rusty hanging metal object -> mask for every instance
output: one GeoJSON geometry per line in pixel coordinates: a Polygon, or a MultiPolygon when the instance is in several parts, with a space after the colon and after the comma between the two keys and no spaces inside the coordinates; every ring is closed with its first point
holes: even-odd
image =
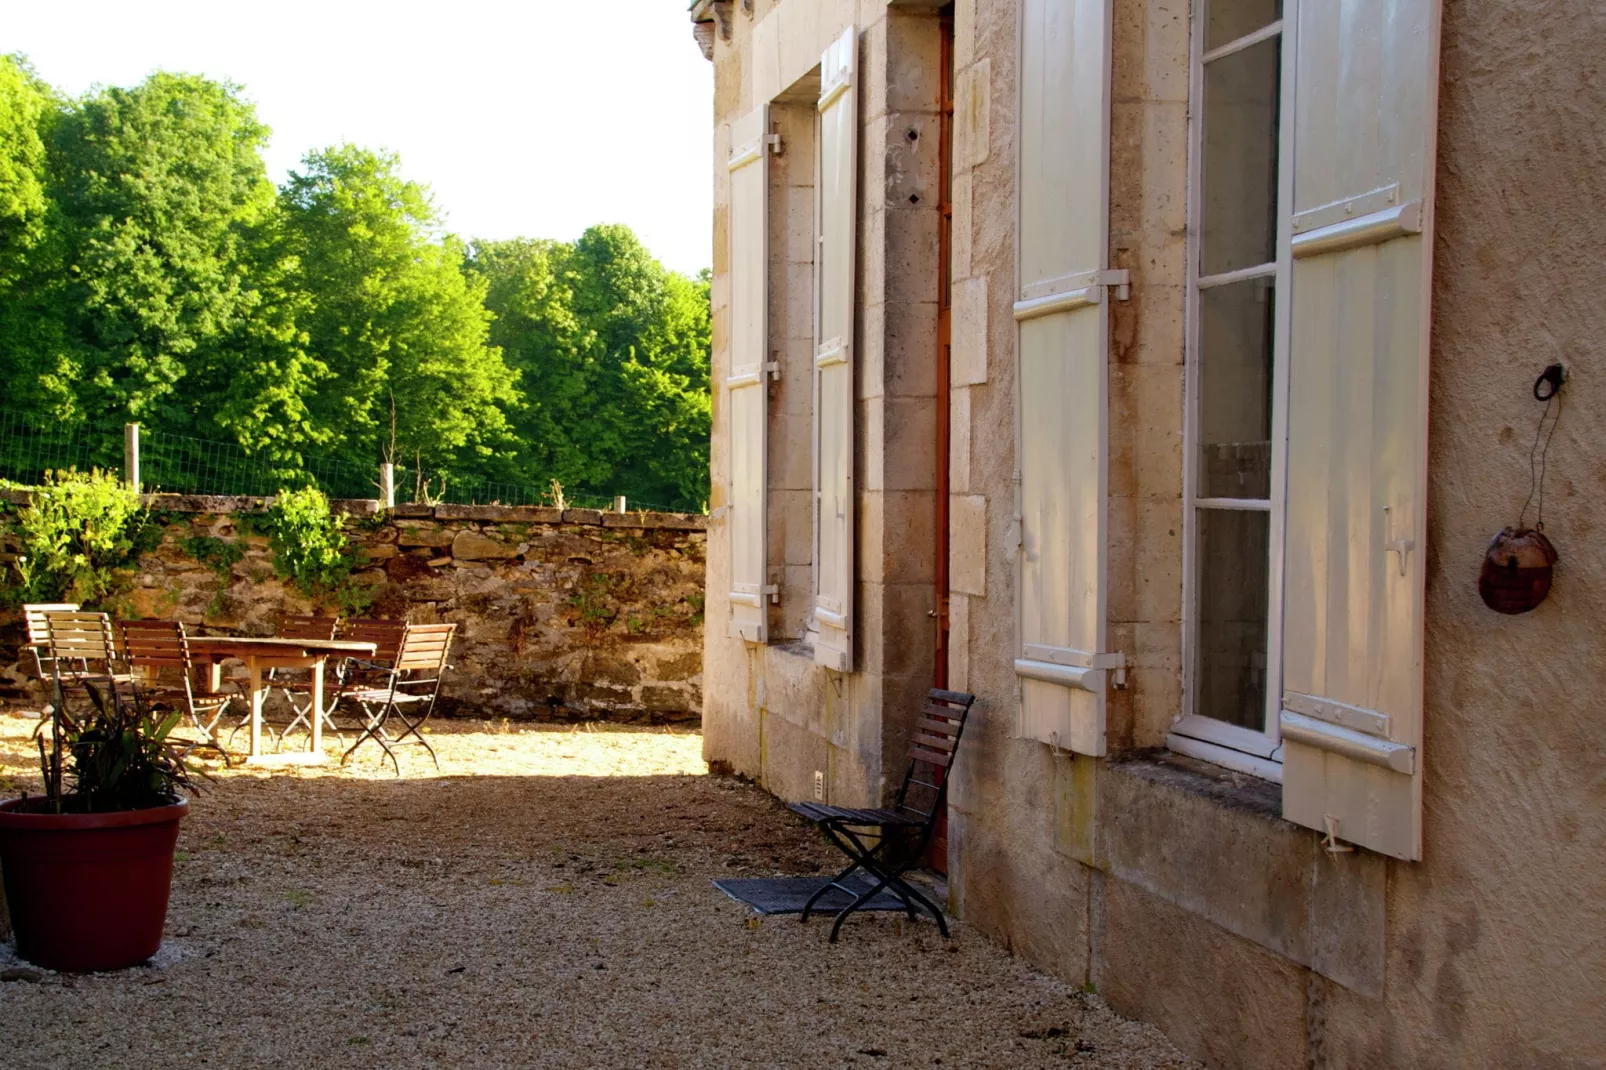
{"type": "Polygon", "coordinates": [[[1490,541],[1480,572],[1479,593],[1486,605],[1500,613],[1512,615],[1530,612],[1548,597],[1559,555],[1543,528],[1544,481],[1548,451],[1561,411],[1560,393],[1566,378],[1564,366],[1558,363],[1546,367],[1535,382],[1532,396],[1545,404],[1530,452],[1531,491],[1516,524],[1505,528],[1490,541]],[[1538,498],[1537,522],[1530,528],[1525,524],[1527,509],[1538,498]]]}
{"type": "Polygon", "coordinates": [[[1483,563],[1479,581],[1479,592],[1486,605],[1500,613],[1514,615],[1531,611],[1547,598],[1552,582],[1554,567],[1560,556],[1542,530],[1513,526],[1504,529],[1491,540],[1483,563]]]}

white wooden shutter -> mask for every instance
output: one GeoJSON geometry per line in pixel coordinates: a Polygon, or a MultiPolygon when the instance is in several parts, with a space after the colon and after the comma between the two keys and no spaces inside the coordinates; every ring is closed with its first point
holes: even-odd
{"type": "Polygon", "coordinates": [[[852,25],[824,51],[821,62],[820,127],[820,189],[819,330],[816,351],[816,585],[813,613],[818,629],[815,647],[816,662],[837,671],[851,671],[854,569],[854,373],[853,354],[855,293],[857,136],[856,31],[852,25]]]}
{"type": "Polygon", "coordinates": [[[767,184],[767,105],[763,105],[731,124],[729,237],[730,249],[731,334],[729,372],[726,380],[730,457],[730,635],[751,642],[766,642],[768,597],[766,511],[767,483],[767,184]]]}
{"type": "Polygon", "coordinates": [[[1423,633],[1431,232],[1440,0],[1324,0],[1301,5],[1296,29],[1289,427],[1281,731],[1284,743],[1284,815],[1290,820],[1398,858],[1421,857],[1423,633]]]}
{"type": "Polygon", "coordinates": [[[1110,671],[1125,664],[1120,655],[1106,652],[1107,286],[1125,278],[1107,270],[1111,0],[1023,0],[1020,71],[1018,274],[1021,288],[1013,310],[1019,331],[1017,509],[1020,647],[1015,665],[1020,684],[1019,735],[1094,756],[1105,753],[1105,692],[1110,671]]]}

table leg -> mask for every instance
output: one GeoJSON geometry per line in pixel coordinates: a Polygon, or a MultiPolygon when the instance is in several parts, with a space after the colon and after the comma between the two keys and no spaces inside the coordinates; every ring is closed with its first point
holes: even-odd
{"type": "Polygon", "coordinates": [[[194,686],[199,694],[216,695],[222,688],[222,670],[221,661],[208,657],[205,661],[194,663],[192,675],[194,686]]]}
{"type": "Polygon", "coordinates": [[[324,707],[323,703],[325,659],[319,658],[311,668],[311,704],[311,752],[320,755],[322,748],[322,727],[324,716],[324,707]]]}
{"type": "Polygon", "coordinates": [[[260,664],[255,658],[248,658],[246,662],[249,674],[250,704],[251,723],[250,728],[250,757],[259,757],[262,753],[261,742],[262,712],[264,699],[263,674],[260,664]]]}

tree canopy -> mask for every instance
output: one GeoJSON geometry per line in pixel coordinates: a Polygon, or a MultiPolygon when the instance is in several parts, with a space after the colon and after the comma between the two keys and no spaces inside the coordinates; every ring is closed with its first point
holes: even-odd
{"type": "Polygon", "coordinates": [[[52,91],[18,56],[0,58],[0,408],[37,426],[85,430],[105,446],[97,461],[115,461],[123,422],[233,444],[291,482],[332,461],[370,469],[387,459],[461,487],[482,481],[612,495],[681,508],[698,508],[707,497],[709,316],[707,275],[692,279],[665,269],[624,225],[596,225],[572,243],[541,239],[466,242],[449,233],[426,188],[405,178],[396,155],[348,144],[313,150],[277,189],[260,156],[269,134],[240,87],[191,75],[156,73],[132,88],[100,87],[74,100],[52,91]]]}

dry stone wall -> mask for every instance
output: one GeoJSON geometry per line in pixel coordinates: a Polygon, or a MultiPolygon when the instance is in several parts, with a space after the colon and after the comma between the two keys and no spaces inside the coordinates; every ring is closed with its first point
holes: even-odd
{"type": "MultiPolygon", "coordinates": [[[[373,501],[336,502],[359,557],[349,590],[373,601],[357,614],[340,607],[338,597],[312,598],[274,574],[267,538],[255,530],[249,517],[264,506],[263,499],[153,496],[150,505],[168,520],[159,546],[142,557],[117,605],[119,615],[177,620],[208,634],[270,635],[283,613],[327,612],[460,625],[443,696],[442,713],[527,720],[611,720],[650,723],[696,723],[700,718],[705,536],[703,516],[526,507],[405,505],[381,514],[373,501]],[[211,538],[235,546],[243,553],[233,565],[209,565],[194,555],[211,538]]],[[[0,687],[21,698],[25,675],[16,660],[21,624],[14,608],[0,618],[0,687]]]]}

